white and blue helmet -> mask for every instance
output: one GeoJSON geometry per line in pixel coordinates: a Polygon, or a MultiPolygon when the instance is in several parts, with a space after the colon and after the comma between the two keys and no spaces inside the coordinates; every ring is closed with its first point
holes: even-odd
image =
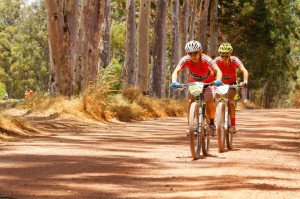
{"type": "Polygon", "coordinates": [[[193,40],[189,41],[185,46],[185,51],[188,53],[192,52],[201,51],[202,49],[201,43],[197,41],[193,40]]]}

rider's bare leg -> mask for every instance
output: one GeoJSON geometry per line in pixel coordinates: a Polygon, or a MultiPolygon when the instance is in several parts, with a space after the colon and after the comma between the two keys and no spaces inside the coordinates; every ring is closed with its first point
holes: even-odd
{"type": "Polygon", "coordinates": [[[195,101],[195,98],[192,94],[188,93],[187,106],[187,118],[189,122],[189,116],[190,108],[191,104],[195,101]]]}
{"type": "Polygon", "coordinates": [[[206,114],[209,119],[210,119],[210,123],[212,124],[214,123],[212,123],[215,117],[216,111],[216,109],[214,99],[214,94],[211,92],[206,92],[204,96],[204,101],[206,105],[206,114]]]}
{"type": "MultiPolygon", "coordinates": [[[[191,104],[195,101],[195,97],[189,93],[188,92],[187,105],[187,116],[188,126],[189,124],[189,118],[190,108],[191,104]]],[[[189,136],[189,129],[186,130],[186,135],[189,136]]]]}
{"type": "MultiPolygon", "coordinates": [[[[236,90],[234,89],[229,89],[228,94],[229,112],[231,120],[231,124],[235,129],[236,123],[236,119],[235,108],[234,99],[236,94],[236,90]]],[[[235,132],[238,130],[234,129],[235,132]]]]}
{"type": "Polygon", "coordinates": [[[216,109],[214,99],[214,94],[211,92],[206,92],[204,96],[204,101],[206,105],[206,114],[209,120],[210,132],[212,136],[215,136],[215,131],[216,127],[214,123],[215,113],[216,115],[216,109]]]}

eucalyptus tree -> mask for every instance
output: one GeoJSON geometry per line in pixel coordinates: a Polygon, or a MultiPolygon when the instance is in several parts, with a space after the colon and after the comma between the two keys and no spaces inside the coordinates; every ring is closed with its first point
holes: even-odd
{"type": "Polygon", "coordinates": [[[46,4],[48,17],[48,30],[49,40],[50,62],[51,69],[50,84],[50,91],[52,95],[61,94],[70,96],[72,93],[72,72],[71,67],[74,63],[76,56],[76,45],[78,29],[76,28],[78,19],[77,14],[78,7],[79,5],[79,1],[75,1],[61,0],[62,1],[45,0],[46,4]]]}
{"type": "Polygon", "coordinates": [[[109,65],[111,58],[111,52],[110,54],[111,46],[111,25],[112,21],[111,14],[111,0],[105,0],[105,13],[104,22],[100,30],[101,34],[102,34],[100,40],[99,45],[100,49],[100,66],[104,68],[105,68],[109,65]]]}
{"type": "Polygon", "coordinates": [[[218,35],[219,30],[218,25],[218,0],[210,0],[210,26],[209,33],[210,37],[209,38],[209,42],[208,55],[214,58],[215,57],[219,54],[217,54],[218,44],[218,39],[219,33],[218,35]]]}
{"type": "Polygon", "coordinates": [[[22,8],[20,16],[17,22],[16,21],[17,32],[11,42],[12,50],[10,67],[9,71],[9,75],[11,79],[11,84],[8,84],[8,90],[11,97],[23,97],[24,92],[27,90],[32,90],[36,92],[45,92],[48,90],[49,76],[49,56],[47,32],[46,20],[45,3],[44,1],[38,1],[22,8]]]}
{"type": "Polygon", "coordinates": [[[147,94],[149,93],[149,35],[149,29],[150,23],[149,25],[150,17],[150,6],[151,0],[141,0],[140,3],[139,15],[138,32],[138,36],[137,57],[138,55],[137,64],[137,71],[136,82],[142,93],[147,94]]]}
{"type": "MultiPolygon", "coordinates": [[[[179,21],[180,4],[179,0],[171,0],[171,6],[170,4],[171,9],[171,13],[170,16],[171,20],[170,38],[171,42],[170,49],[170,74],[172,74],[177,64],[180,59],[181,53],[181,45],[180,43],[181,39],[179,31],[179,25],[180,19],[179,21]]],[[[182,32],[184,35],[186,29],[185,28],[181,28],[183,29],[182,32]]],[[[185,24],[184,21],[183,24],[185,24]]]]}
{"type": "Polygon", "coordinates": [[[24,0],[20,1],[5,0],[1,0],[0,3],[0,32],[4,30],[6,28],[15,24],[19,17],[21,12],[21,5],[23,5],[24,0]]]}
{"type": "Polygon", "coordinates": [[[97,82],[98,73],[99,53],[100,30],[104,22],[105,0],[83,0],[81,6],[80,23],[79,27],[78,50],[78,58],[77,71],[74,72],[81,75],[75,75],[78,81],[78,76],[81,87],[79,90],[83,91],[89,87],[97,82]]]}
{"type": "Polygon", "coordinates": [[[157,97],[165,97],[166,91],[166,23],[167,13],[168,1],[166,0],[160,0],[157,2],[156,11],[156,15],[154,33],[154,38],[153,59],[153,68],[152,72],[153,80],[152,87],[153,95],[157,97]]]}
{"type": "Polygon", "coordinates": [[[16,24],[20,17],[21,13],[21,9],[22,1],[1,0],[0,3],[0,82],[3,88],[4,89],[8,89],[10,96],[13,94],[13,88],[12,84],[13,80],[10,74],[10,67],[14,60],[12,58],[12,53],[14,38],[18,31],[17,25],[16,24]]]}
{"type": "Polygon", "coordinates": [[[197,0],[188,0],[188,2],[187,2],[190,6],[191,10],[190,8],[190,15],[188,33],[188,40],[190,40],[194,39],[195,25],[195,21],[197,14],[197,0]]]}
{"type": "MultiPolygon", "coordinates": [[[[186,54],[185,49],[185,45],[188,41],[193,39],[194,31],[195,19],[196,11],[195,13],[196,7],[196,1],[194,0],[185,0],[183,1],[182,10],[180,15],[181,21],[181,36],[180,34],[181,40],[181,49],[180,53],[182,57],[183,56],[186,54]]],[[[188,81],[188,72],[186,67],[180,75],[181,81],[183,83],[187,83],[188,81]]],[[[185,97],[186,93],[186,92],[183,91],[181,94],[182,97],[185,97]]]]}
{"type": "Polygon", "coordinates": [[[126,16],[127,14],[126,22],[127,26],[126,35],[126,44],[125,61],[123,69],[123,79],[125,86],[130,86],[128,85],[134,86],[135,84],[135,49],[136,51],[135,44],[135,31],[136,27],[135,22],[135,4],[134,0],[127,0],[126,3],[126,16]]]}
{"type": "Polygon", "coordinates": [[[200,7],[200,25],[199,27],[200,31],[199,40],[203,48],[203,51],[206,52],[207,48],[206,40],[207,38],[207,28],[208,16],[208,12],[209,8],[210,0],[201,0],[200,7]]]}
{"type": "Polygon", "coordinates": [[[191,33],[190,24],[191,26],[190,20],[191,22],[191,10],[193,10],[192,5],[192,0],[186,0],[182,1],[182,6],[181,6],[179,18],[180,18],[180,41],[181,39],[180,46],[180,54],[182,57],[185,53],[185,52],[184,48],[186,43],[191,39],[189,38],[191,33]]]}

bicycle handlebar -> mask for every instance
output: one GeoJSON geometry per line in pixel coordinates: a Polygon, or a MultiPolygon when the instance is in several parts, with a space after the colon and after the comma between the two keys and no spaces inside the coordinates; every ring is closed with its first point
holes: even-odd
{"type": "MultiPolygon", "coordinates": [[[[197,82],[190,82],[192,83],[184,84],[180,84],[178,88],[183,88],[188,87],[188,86],[193,84],[197,82]]],[[[205,83],[201,82],[204,86],[211,86],[216,84],[213,82],[209,83],[205,83]]]]}
{"type": "MultiPolygon", "coordinates": [[[[185,84],[180,84],[179,87],[175,88],[178,89],[182,89],[188,87],[188,86],[193,84],[193,83],[197,83],[195,82],[190,82],[192,83],[185,84]]],[[[229,85],[231,87],[238,88],[242,88],[247,87],[247,84],[243,85],[237,84],[232,84],[234,85],[229,85]]],[[[205,83],[201,82],[204,86],[213,86],[216,84],[213,82],[209,83],[205,83]]],[[[223,82],[222,86],[224,85],[228,85],[227,84],[224,84],[223,82]]]]}
{"type": "MultiPolygon", "coordinates": [[[[242,88],[247,87],[247,84],[245,84],[241,85],[241,83],[239,84],[228,85],[231,87],[238,88],[242,88]]],[[[225,85],[227,84],[222,84],[225,85]]]]}

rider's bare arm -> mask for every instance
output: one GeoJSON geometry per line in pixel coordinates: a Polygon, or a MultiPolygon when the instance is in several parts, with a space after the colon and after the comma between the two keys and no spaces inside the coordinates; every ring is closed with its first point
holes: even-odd
{"type": "Polygon", "coordinates": [[[214,65],[214,69],[216,72],[216,80],[220,80],[221,82],[222,78],[222,73],[218,66],[216,65],[214,65]]]}
{"type": "Polygon", "coordinates": [[[248,81],[248,72],[242,63],[237,57],[233,56],[232,56],[234,61],[238,64],[240,70],[242,71],[243,75],[243,80],[247,85],[248,81]]]}
{"type": "Polygon", "coordinates": [[[172,82],[176,82],[178,77],[178,74],[182,71],[182,67],[181,66],[177,66],[173,72],[172,75],[172,82]]]}
{"type": "Polygon", "coordinates": [[[244,66],[241,66],[240,69],[243,73],[243,81],[246,83],[248,83],[248,72],[244,66]]]}
{"type": "Polygon", "coordinates": [[[183,67],[186,62],[186,61],[190,60],[190,57],[189,56],[185,56],[180,59],[182,60],[180,60],[172,74],[172,82],[177,82],[178,75],[183,69],[183,67]]]}
{"type": "Polygon", "coordinates": [[[216,73],[216,80],[220,80],[221,82],[222,78],[222,72],[215,61],[213,59],[210,64],[211,64],[211,66],[214,70],[216,73]]]}
{"type": "Polygon", "coordinates": [[[206,60],[207,60],[209,64],[216,73],[216,80],[220,80],[221,82],[222,78],[222,72],[219,68],[215,61],[209,57],[207,56],[206,55],[206,60]]]}

